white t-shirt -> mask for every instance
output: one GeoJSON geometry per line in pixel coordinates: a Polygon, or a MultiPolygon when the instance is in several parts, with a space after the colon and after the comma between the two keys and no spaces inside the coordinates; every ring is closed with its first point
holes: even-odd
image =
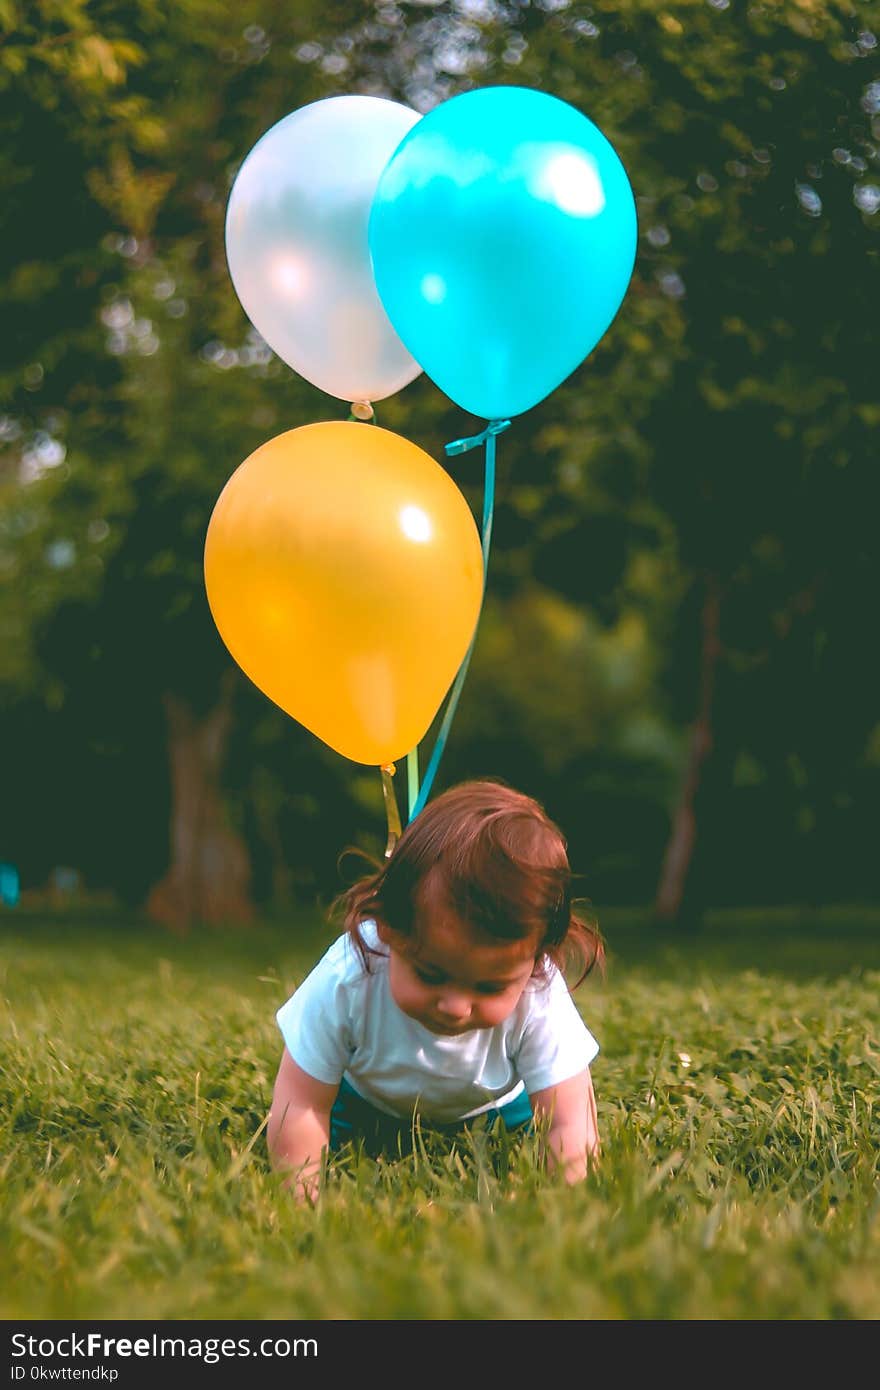
{"type": "Polygon", "coordinates": [[[547,983],[530,979],[514,1011],[497,1026],[448,1037],[437,1035],[399,1009],[390,993],[387,949],[380,943],[374,921],[361,923],[361,933],[366,945],[383,953],[369,955],[370,969],[367,973],[348,933],[338,938],[276,1015],[287,1050],[297,1065],[320,1082],[338,1085],[343,1077],[361,1097],[382,1111],[403,1119],[411,1116],[416,1105],[425,1117],[445,1124],[512,1101],[524,1088],[528,1094],[561,1082],[587,1069],[600,1048],[580,1017],[561,972],[550,966],[547,983]]]}

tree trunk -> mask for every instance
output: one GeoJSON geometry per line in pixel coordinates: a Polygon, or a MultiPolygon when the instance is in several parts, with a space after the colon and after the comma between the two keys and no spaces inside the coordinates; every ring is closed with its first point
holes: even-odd
{"type": "Polygon", "coordinates": [[[207,717],[199,721],[181,698],[167,693],[162,697],[168,722],[172,798],[171,819],[171,862],[167,873],[149,894],[146,909],[148,916],[182,934],[192,923],[250,923],[255,915],[249,893],[251,873],[250,858],[245,842],[226,824],[220,787],[220,776],[231,724],[234,672],[222,684],[220,701],[207,717]]]}
{"type": "Polygon", "coordinates": [[[718,661],[720,653],[720,588],[717,574],[708,574],[705,579],[705,592],[701,615],[701,654],[698,710],[691,732],[687,766],[664,857],[654,905],[654,918],[658,923],[682,925],[687,917],[686,892],[698,835],[697,800],[707,761],[714,746],[713,705],[718,661]]]}

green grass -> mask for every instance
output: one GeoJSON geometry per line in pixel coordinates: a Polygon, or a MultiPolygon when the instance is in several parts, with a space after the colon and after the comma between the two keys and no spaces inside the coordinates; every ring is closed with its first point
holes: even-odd
{"type": "Polygon", "coordinates": [[[588,1183],[569,1189],[542,1170],[528,1137],[510,1145],[479,1131],[461,1148],[430,1143],[409,1161],[377,1163],[351,1154],[338,1160],[317,1209],[294,1207],[268,1164],[263,1126],[281,1046],[273,1015],[331,937],[313,921],[238,934],[199,932],[183,941],[123,922],[48,921],[8,912],[0,921],[0,1315],[4,1318],[635,1319],[875,1319],[880,1316],[880,1039],[880,938],[875,917],[854,913],[713,918],[703,938],[667,939],[620,914],[602,916],[612,955],[607,980],[584,984],[575,997],[603,1047],[594,1069],[604,1147],[602,1169],[588,1183]]]}

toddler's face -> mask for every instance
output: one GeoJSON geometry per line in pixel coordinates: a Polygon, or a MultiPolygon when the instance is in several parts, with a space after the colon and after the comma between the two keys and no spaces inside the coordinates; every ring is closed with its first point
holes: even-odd
{"type": "Polygon", "coordinates": [[[475,937],[469,928],[449,912],[433,912],[423,925],[419,947],[380,926],[380,935],[390,948],[389,980],[392,997],[399,1008],[431,1031],[443,1036],[457,1036],[474,1030],[493,1027],[504,1020],[516,1006],[536,964],[533,941],[505,943],[475,937]]]}

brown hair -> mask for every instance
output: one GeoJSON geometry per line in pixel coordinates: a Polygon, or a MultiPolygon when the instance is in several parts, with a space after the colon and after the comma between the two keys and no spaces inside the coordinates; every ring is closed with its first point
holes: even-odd
{"type": "Polygon", "coordinates": [[[536,976],[545,974],[548,960],[563,969],[571,947],[582,957],[579,984],[596,965],[604,965],[604,944],[597,926],[572,912],[571,877],[565,837],[537,801],[497,780],[477,780],[461,783],[435,798],[409,823],[385,864],[338,896],[330,912],[342,920],[368,971],[370,950],[359,931],[362,923],[372,917],[418,946],[422,895],[428,879],[455,913],[479,933],[506,942],[535,938],[536,976]]]}

